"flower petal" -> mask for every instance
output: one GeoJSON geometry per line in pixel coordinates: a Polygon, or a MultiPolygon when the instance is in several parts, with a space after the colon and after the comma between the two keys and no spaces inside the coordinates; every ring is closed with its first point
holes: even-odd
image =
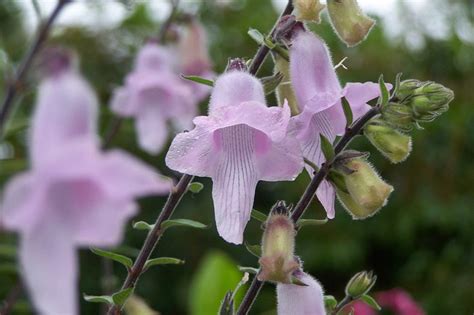
{"type": "Polygon", "coordinates": [[[158,154],[166,143],[168,136],[167,124],[162,115],[158,106],[150,105],[143,107],[137,117],[136,124],[136,128],[138,136],[138,141],[141,148],[151,154],[158,154]]]}
{"type": "Polygon", "coordinates": [[[215,135],[219,148],[218,156],[219,156],[215,169],[215,173],[212,177],[213,181],[213,190],[212,192],[214,203],[216,223],[219,234],[227,241],[236,244],[241,244],[243,239],[243,233],[246,225],[250,217],[250,213],[253,206],[256,185],[258,181],[254,152],[255,148],[255,132],[258,132],[244,125],[239,125],[218,130],[215,135]]]}
{"type": "Polygon", "coordinates": [[[133,104],[130,100],[130,94],[127,88],[121,87],[114,90],[110,106],[111,111],[121,116],[128,117],[136,113],[136,109],[133,104]]]}
{"type": "MultiPolygon", "coordinates": [[[[339,94],[341,88],[327,47],[323,41],[312,33],[313,32],[300,32],[296,37],[290,50],[290,74],[291,80],[296,97],[301,111],[305,107],[307,102],[318,95],[328,95],[339,94]]],[[[312,105],[318,105],[312,110],[320,112],[334,103],[326,103],[318,102],[312,105]]],[[[326,97],[318,97],[323,99],[326,97]]]]}
{"type": "Polygon", "coordinates": [[[158,71],[169,70],[172,68],[174,61],[174,56],[171,51],[163,46],[159,45],[155,43],[148,43],[141,48],[136,58],[134,68],[137,71],[158,71]]]}
{"type": "MultiPolygon", "coordinates": [[[[378,83],[368,82],[363,83],[347,83],[344,89],[343,93],[350,105],[353,113],[354,120],[357,119],[366,113],[370,108],[370,106],[366,104],[369,101],[380,96],[380,88],[378,83]]],[[[388,90],[392,90],[392,85],[387,83],[386,86],[388,90]]]]}
{"type": "Polygon", "coordinates": [[[335,189],[332,184],[328,181],[327,180],[323,180],[318,188],[316,192],[317,197],[323,206],[327,214],[328,219],[333,219],[335,216],[335,201],[336,193],[335,189]]]}

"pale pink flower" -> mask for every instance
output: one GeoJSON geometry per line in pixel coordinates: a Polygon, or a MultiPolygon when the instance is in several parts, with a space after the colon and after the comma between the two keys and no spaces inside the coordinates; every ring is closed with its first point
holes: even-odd
{"type": "Polygon", "coordinates": [[[277,302],[278,303],[277,310],[278,315],[326,315],[323,292],[323,290],[319,282],[307,274],[301,271],[294,272],[294,277],[298,278],[298,279],[307,286],[292,284],[277,283],[277,302]]]}
{"type": "MultiPolygon", "coordinates": [[[[402,289],[397,288],[386,291],[379,292],[375,294],[375,298],[377,302],[383,310],[387,310],[391,312],[395,315],[424,315],[426,314],[420,306],[416,302],[406,291],[402,289]]],[[[375,310],[360,300],[355,302],[349,307],[346,308],[349,309],[354,308],[354,315],[374,315],[379,314],[375,310]]]]}
{"type": "Polygon", "coordinates": [[[300,148],[296,140],[288,135],[288,125],[290,118],[290,110],[286,104],[283,108],[266,106],[263,88],[259,80],[247,73],[233,70],[220,76],[216,82],[211,97],[208,116],[201,116],[194,119],[195,128],[189,132],[178,134],[173,141],[166,157],[166,163],[171,169],[188,174],[213,178],[213,199],[218,232],[226,241],[237,244],[242,243],[244,228],[249,219],[253,204],[256,185],[259,180],[272,181],[293,180],[302,170],[303,162],[300,148]]]}
{"type": "Polygon", "coordinates": [[[111,109],[118,115],[124,117],[134,117],[139,146],[149,153],[156,154],[160,152],[168,138],[168,123],[170,122],[176,125],[180,130],[192,127],[191,122],[197,113],[197,101],[192,89],[176,72],[173,65],[175,58],[170,50],[163,46],[153,43],[148,43],[141,49],[136,58],[134,70],[126,77],[124,86],[115,90],[111,103],[111,109]]]}
{"type": "MultiPolygon", "coordinates": [[[[291,80],[299,108],[301,113],[292,118],[292,128],[301,144],[305,158],[320,166],[325,160],[320,147],[320,134],[324,135],[327,139],[333,142],[336,136],[344,134],[346,121],[341,104],[341,98],[344,97],[349,101],[355,121],[371,108],[367,102],[379,96],[380,92],[378,84],[370,82],[362,83],[348,83],[343,89],[339,82],[328,50],[324,42],[310,31],[298,31],[294,38],[290,52],[290,72],[291,80]]],[[[325,180],[321,184],[316,193],[318,198],[326,210],[328,218],[332,219],[335,215],[334,205],[335,195],[335,190],[331,183],[325,180]]],[[[311,177],[314,171],[311,167],[306,166],[311,177]]]]}
{"type": "Polygon", "coordinates": [[[16,176],[7,183],[3,198],[1,215],[5,228],[19,233],[20,239],[19,257],[24,281],[37,311],[42,314],[71,315],[78,313],[78,266],[76,248],[87,246],[115,246],[121,241],[124,223],[138,211],[134,199],[146,195],[167,193],[171,187],[169,181],[160,178],[156,172],[126,153],[116,150],[105,153],[100,152],[98,139],[96,135],[97,111],[97,100],[92,90],[76,71],[68,68],[46,78],[39,87],[38,99],[32,127],[30,161],[33,168],[16,176]]]}

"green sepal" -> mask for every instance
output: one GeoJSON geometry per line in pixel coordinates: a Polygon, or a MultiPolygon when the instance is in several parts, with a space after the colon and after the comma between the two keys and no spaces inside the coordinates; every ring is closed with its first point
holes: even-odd
{"type": "Polygon", "coordinates": [[[263,223],[267,221],[267,215],[257,210],[253,209],[252,209],[251,213],[251,217],[263,223]]]}
{"type": "Polygon", "coordinates": [[[378,103],[379,104],[383,107],[384,107],[388,104],[389,100],[389,92],[384,81],[383,76],[384,75],[380,75],[378,82],[379,84],[381,94],[380,95],[378,103]]]}
{"type": "Polygon", "coordinates": [[[335,155],[334,149],[331,142],[322,134],[320,134],[321,148],[322,151],[326,159],[326,161],[331,162],[335,155]]]}
{"type": "Polygon", "coordinates": [[[353,120],[353,114],[352,110],[348,101],[345,97],[342,97],[341,102],[343,110],[346,120],[346,128],[347,128],[352,124],[353,120]]]}
{"type": "Polygon", "coordinates": [[[185,262],[186,261],[177,258],[169,257],[160,257],[158,258],[154,258],[147,260],[144,266],[144,268],[145,270],[153,266],[159,265],[176,264],[184,264],[185,262]]]}
{"type": "Polygon", "coordinates": [[[190,227],[200,229],[204,229],[208,226],[204,224],[193,220],[185,219],[171,219],[164,221],[161,225],[161,229],[164,230],[171,227],[190,227]]]}
{"type": "Polygon", "coordinates": [[[214,81],[197,76],[189,75],[190,76],[184,75],[182,73],[181,77],[187,80],[204,85],[212,87],[214,86],[214,81]]]}
{"type": "Polygon", "coordinates": [[[247,243],[245,243],[245,246],[248,251],[253,255],[257,257],[261,257],[262,253],[262,250],[260,245],[251,245],[247,243]]]}
{"type": "Polygon", "coordinates": [[[364,296],[363,294],[360,298],[364,303],[377,310],[380,311],[381,309],[380,305],[378,304],[374,298],[366,294],[364,296]]]}

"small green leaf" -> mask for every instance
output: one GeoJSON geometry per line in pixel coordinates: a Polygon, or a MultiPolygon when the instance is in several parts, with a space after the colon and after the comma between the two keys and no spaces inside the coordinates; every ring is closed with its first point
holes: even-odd
{"type": "Polygon", "coordinates": [[[260,79],[263,85],[264,89],[266,95],[272,94],[281,82],[284,76],[281,72],[278,72],[272,76],[264,77],[260,79]]]}
{"type": "Polygon", "coordinates": [[[299,220],[298,220],[297,224],[299,228],[306,226],[317,226],[326,224],[328,221],[328,219],[316,220],[318,219],[301,219],[299,220]]]}
{"type": "Polygon", "coordinates": [[[1,246],[0,244],[0,256],[3,256],[9,258],[15,258],[16,256],[17,251],[15,246],[11,245],[2,244],[1,246]]]}
{"type": "Polygon", "coordinates": [[[96,248],[90,248],[91,251],[95,254],[99,256],[113,260],[122,264],[128,268],[132,267],[133,263],[132,259],[128,257],[118,254],[108,251],[103,250],[96,248]]]}
{"type": "Polygon", "coordinates": [[[326,159],[326,161],[332,161],[335,155],[334,149],[331,142],[327,139],[324,135],[320,134],[321,148],[324,155],[326,159]]]}
{"type": "Polygon", "coordinates": [[[360,299],[365,303],[375,309],[380,311],[381,309],[380,305],[378,304],[374,298],[366,294],[362,296],[361,297],[360,299]]]}
{"type": "Polygon", "coordinates": [[[383,76],[382,74],[379,78],[379,81],[378,81],[381,93],[380,98],[379,96],[379,101],[378,103],[383,107],[387,105],[389,100],[389,92],[384,81],[383,76]]]}
{"type": "Polygon", "coordinates": [[[161,225],[161,228],[164,230],[171,227],[177,226],[177,227],[181,226],[184,227],[191,227],[193,228],[204,229],[208,227],[202,223],[195,221],[187,219],[170,219],[172,220],[168,220],[164,221],[161,225]]]}
{"type": "Polygon", "coordinates": [[[330,295],[326,295],[325,297],[324,295],[324,301],[326,310],[331,311],[337,306],[337,301],[334,296],[330,295]]]}
{"type": "Polygon", "coordinates": [[[248,251],[252,254],[257,257],[261,257],[262,253],[261,246],[259,245],[251,245],[247,243],[245,243],[245,246],[248,251]]]}
{"type": "Polygon", "coordinates": [[[211,80],[207,79],[197,76],[191,76],[193,75],[187,76],[182,74],[181,77],[187,80],[188,80],[201,84],[213,87],[214,86],[214,82],[211,80]]]}
{"type": "Polygon", "coordinates": [[[399,89],[402,75],[404,74],[400,72],[401,73],[398,73],[396,77],[395,86],[392,92],[391,98],[392,97],[393,98],[395,96],[399,89]]]}
{"type": "Polygon", "coordinates": [[[253,209],[252,209],[251,213],[251,217],[261,222],[266,222],[267,220],[267,215],[257,210],[253,209]]]}
{"type": "Polygon", "coordinates": [[[204,187],[204,185],[202,183],[198,182],[193,182],[188,185],[188,191],[189,191],[195,194],[199,193],[204,187]]]}
{"type": "Polygon", "coordinates": [[[85,301],[93,303],[101,303],[114,304],[112,297],[110,296],[105,295],[97,296],[88,295],[84,294],[83,297],[85,301]]]}
{"type": "Polygon", "coordinates": [[[262,33],[260,33],[257,29],[249,28],[248,32],[247,33],[257,44],[261,45],[264,43],[265,39],[262,33]]]}
{"type": "Polygon", "coordinates": [[[133,288],[128,288],[113,294],[112,296],[113,304],[118,306],[122,306],[126,301],[129,296],[133,293],[134,288],[132,287],[133,288]]]}
{"type": "Polygon", "coordinates": [[[152,230],[154,228],[154,224],[149,224],[146,222],[142,221],[138,221],[133,224],[133,228],[139,230],[152,230]]]}
{"type": "Polygon", "coordinates": [[[246,272],[250,274],[257,274],[259,270],[256,268],[243,266],[239,266],[238,269],[242,272],[246,272]]]}
{"type": "Polygon", "coordinates": [[[353,120],[353,115],[352,110],[349,103],[345,97],[344,96],[341,100],[341,105],[342,103],[343,110],[346,120],[346,127],[348,127],[352,124],[353,120]]]}
{"type": "Polygon", "coordinates": [[[169,257],[158,257],[160,258],[155,258],[147,260],[144,266],[144,269],[148,269],[149,267],[157,265],[176,264],[183,264],[186,262],[183,260],[181,260],[177,258],[169,257]]]}

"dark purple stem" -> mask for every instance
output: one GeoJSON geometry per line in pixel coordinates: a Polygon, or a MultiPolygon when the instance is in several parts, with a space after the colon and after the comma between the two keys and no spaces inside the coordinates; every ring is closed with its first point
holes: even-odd
{"type": "Polygon", "coordinates": [[[73,0],[58,0],[57,5],[45,23],[40,26],[35,39],[29,50],[22,60],[14,77],[8,86],[0,111],[0,138],[2,138],[7,120],[13,107],[15,98],[17,94],[21,89],[24,84],[24,80],[34,60],[47,38],[53,24],[60,12],[66,4],[73,0]]]}

